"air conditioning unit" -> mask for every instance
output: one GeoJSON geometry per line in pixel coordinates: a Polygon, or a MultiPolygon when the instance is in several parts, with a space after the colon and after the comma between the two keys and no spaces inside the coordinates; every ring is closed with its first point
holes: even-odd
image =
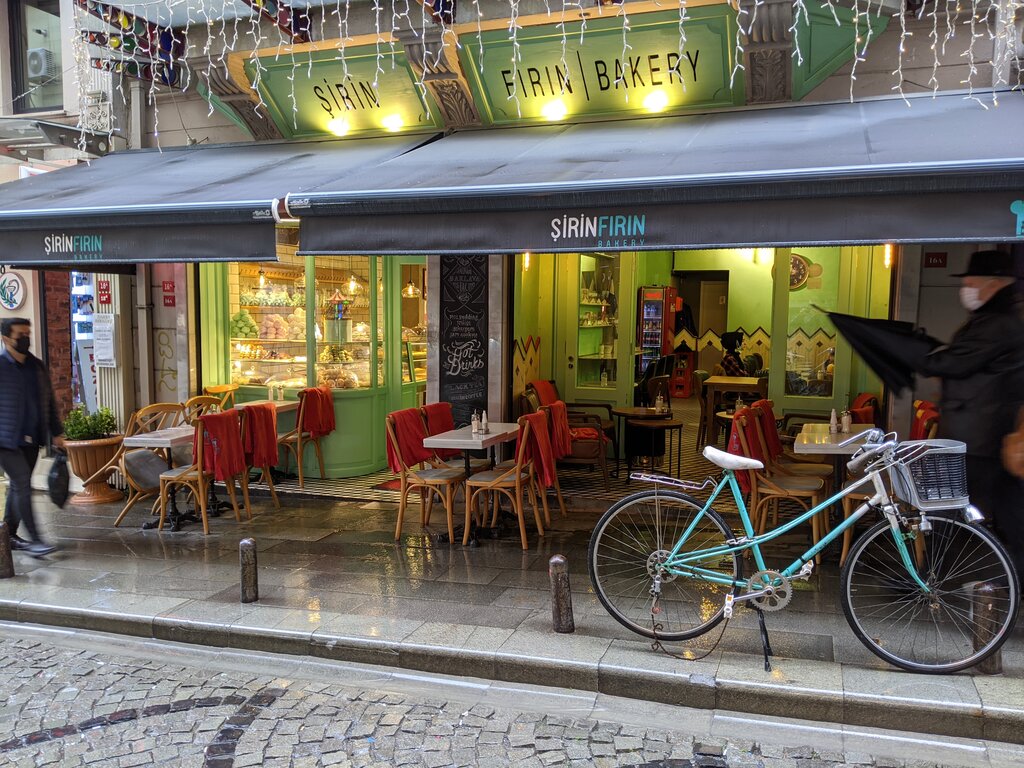
{"type": "Polygon", "coordinates": [[[37,83],[45,81],[53,77],[56,73],[56,67],[53,52],[46,48],[32,48],[27,51],[27,75],[30,82],[37,83]]]}

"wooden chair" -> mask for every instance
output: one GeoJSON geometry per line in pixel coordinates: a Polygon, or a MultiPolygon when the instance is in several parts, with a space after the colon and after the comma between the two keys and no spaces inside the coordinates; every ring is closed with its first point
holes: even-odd
{"type": "MultiPolygon", "coordinates": [[[[550,527],[551,521],[549,502],[546,488],[541,487],[540,474],[531,463],[531,479],[535,492],[541,498],[545,524],[550,527]]],[[[555,490],[561,517],[567,517],[567,511],[560,485],[556,465],[554,469],[552,486],[555,490]]],[[[536,411],[544,415],[544,427],[547,431],[548,441],[553,447],[553,436],[551,432],[551,415],[548,409],[543,409],[536,411]]],[[[514,458],[497,464],[494,468],[505,470],[514,466],[518,459],[514,458]]]]}
{"type": "MultiPolygon", "coordinates": [[[[570,423],[574,424],[578,421],[587,422],[579,426],[590,426],[595,418],[599,421],[601,431],[607,436],[613,447],[615,456],[619,457],[619,439],[610,405],[605,403],[600,404],[588,403],[573,403],[565,402],[569,412],[570,423]]],[[[551,380],[536,380],[528,383],[526,387],[526,393],[532,394],[539,406],[547,406],[557,400],[563,400],[559,394],[555,382],[551,380]]]]}
{"type": "MultiPolygon", "coordinates": [[[[434,449],[432,458],[427,462],[435,468],[444,468],[465,469],[465,461],[461,451],[447,451],[434,449]]],[[[447,429],[431,426],[427,407],[419,407],[426,435],[431,436],[447,431],[447,429]]],[[[487,458],[470,458],[470,471],[474,473],[491,469],[491,461],[487,458]]],[[[451,403],[437,403],[430,407],[447,407],[448,415],[447,421],[454,425],[454,421],[451,415],[451,403]]]]}
{"type": "MultiPolygon", "coordinates": [[[[295,428],[278,436],[278,445],[296,458],[299,484],[300,489],[304,487],[303,457],[306,446],[313,444],[318,461],[321,479],[325,479],[325,471],[322,450],[319,437],[313,437],[306,426],[306,420],[310,411],[307,390],[301,390],[299,394],[299,406],[297,414],[295,428]]],[[[286,470],[289,462],[286,456],[286,470]]]]}
{"type": "MultiPolygon", "coordinates": [[[[825,483],[821,478],[771,475],[762,470],[747,470],[750,498],[751,519],[758,536],[766,531],[770,512],[773,527],[778,525],[780,501],[790,501],[806,511],[824,501],[825,483]]],[[[755,433],[748,409],[741,409],[733,419],[733,433],[738,439],[738,444],[741,455],[763,461],[763,457],[751,449],[751,441],[747,438],[755,433]]],[[[823,513],[812,517],[812,542],[816,545],[823,535],[822,524],[823,513]]],[[[736,452],[734,440],[730,437],[729,452],[736,452]]],[[[820,554],[816,559],[820,564],[820,554]]]]}
{"type": "Polygon", "coordinates": [[[223,410],[223,399],[213,395],[200,395],[191,398],[184,403],[183,408],[183,422],[189,424],[194,424],[196,419],[207,413],[223,410]]]}
{"type": "MultiPolygon", "coordinates": [[[[426,494],[436,494],[441,500],[446,510],[449,540],[454,543],[454,522],[453,518],[455,492],[467,477],[462,469],[444,468],[414,468],[402,453],[396,430],[396,420],[394,414],[389,414],[385,419],[386,436],[394,455],[399,463],[398,472],[400,479],[400,498],[398,516],[395,532],[395,541],[400,539],[410,491],[419,489],[421,494],[421,523],[426,524],[426,494]]],[[[420,443],[425,435],[425,429],[418,437],[420,443]]]]}
{"type": "MultiPolygon", "coordinates": [[[[252,469],[259,469],[261,472],[260,481],[266,483],[276,509],[280,509],[280,503],[273,481],[270,464],[256,467],[249,467],[252,469]]],[[[248,432],[251,428],[251,414],[249,408],[241,408],[241,425],[243,446],[247,443],[247,438],[248,432]]]]}
{"type": "Polygon", "coordinates": [[[695,446],[695,450],[699,451],[706,442],[707,439],[706,416],[708,404],[704,390],[704,382],[710,377],[710,373],[704,370],[697,370],[693,371],[693,388],[699,405],[700,415],[695,446]]]}
{"type": "Polygon", "coordinates": [[[211,385],[204,387],[204,394],[220,398],[220,405],[222,410],[226,410],[234,407],[235,401],[235,394],[239,388],[239,384],[231,384],[211,385]]]}
{"type": "Polygon", "coordinates": [[[606,491],[610,491],[609,477],[607,463],[607,445],[609,441],[602,429],[600,419],[593,415],[579,414],[571,421],[565,415],[566,423],[560,426],[555,423],[555,415],[550,406],[542,406],[548,412],[553,434],[559,428],[568,429],[571,441],[571,450],[567,455],[557,457],[558,463],[574,465],[600,466],[606,491]]]}
{"type": "MultiPolygon", "coordinates": [[[[139,502],[157,496],[160,488],[159,475],[167,469],[168,458],[165,451],[145,448],[129,448],[122,444],[117,453],[91,477],[86,480],[87,484],[101,479],[106,480],[116,472],[124,477],[128,492],[127,502],[113,524],[118,527],[129,511],[139,502]]],[[[180,403],[156,403],[138,410],[130,417],[125,429],[125,437],[141,434],[175,426],[181,422],[183,409],[180,403]]],[[[155,513],[159,500],[155,499],[151,512],[155,513]]]]}
{"type": "Polygon", "coordinates": [[[760,400],[749,407],[756,434],[762,453],[766,458],[765,465],[768,473],[823,478],[826,482],[826,491],[834,474],[830,465],[818,462],[802,462],[786,454],[774,418],[772,401],[760,400]],[[773,449],[772,445],[778,445],[778,450],[773,449]]]}
{"type": "MultiPolygon", "coordinates": [[[[544,536],[544,529],[541,521],[534,489],[535,480],[531,463],[526,459],[530,437],[530,426],[526,418],[522,417],[518,420],[520,430],[515,463],[507,468],[499,468],[475,474],[466,479],[466,506],[463,545],[467,545],[469,541],[473,503],[481,493],[494,494],[508,498],[518,519],[522,549],[527,550],[528,546],[523,505],[523,495],[524,489],[528,494],[532,505],[535,523],[540,536],[544,536]]],[[[496,523],[497,505],[495,504],[492,525],[496,523]]]]}

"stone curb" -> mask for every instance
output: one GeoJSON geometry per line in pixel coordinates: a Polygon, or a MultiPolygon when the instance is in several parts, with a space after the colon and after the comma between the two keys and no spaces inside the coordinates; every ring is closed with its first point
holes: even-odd
{"type": "Polygon", "coordinates": [[[495,681],[570,688],[653,702],[702,709],[715,709],[871,727],[888,728],[945,736],[986,739],[1024,745],[1024,708],[982,705],[919,697],[910,698],[847,692],[839,688],[808,688],[779,683],[746,681],[694,672],[665,672],[615,662],[559,659],[497,650],[469,649],[330,633],[234,626],[208,622],[44,604],[28,598],[20,600],[0,600],[0,620],[113,633],[141,638],[389,666],[430,673],[471,676],[495,681]]]}

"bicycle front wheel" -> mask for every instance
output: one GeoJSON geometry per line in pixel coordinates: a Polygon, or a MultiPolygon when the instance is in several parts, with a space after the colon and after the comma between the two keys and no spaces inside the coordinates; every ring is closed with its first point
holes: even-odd
{"type": "Polygon", "coordinates": [[[952,517],[928,517],[932,530],[910,536],[905,532],[895,534],[886,520],[870,528],[855,544],[841,576],[842,605],[852,629],[867,648],[886,661],[908,671],[928,673],[950,673],[969,668],[995,652],[1007,638],[1015,622],[1019,603],[1019,585],[1006,551],[989,531],[952,517]],[[896,542],[901,535],[920,578],[930,590],[924,591],[907,570],[896,542]]]}
{"type": "MultiPolygon", "coordinates": [[[[679,540],[698,516],[703,506],[699,501],[679,492],[641,492],[621,500],[611,507],[599,521],[591,538],[588,561],[592,583],[599,600],[617,621],[632,631],[646,637],[672,641],[689,639],[705,633],[722,620],[726,595],[736,591],[736,587],[685,575],[667,573],[660,567],[679,540]],[[662,574],[661,593],[656,602],[651,592],[657,572],[662,574]]],[[[699,520],[680,550],[680,555],[722,546],[733,537],[730,527],[714,509],[709,509],[699,520]]],[[[714,572],[731,581],[739,578],[740,566],[738,558],[732,552],[699,562],[701,568],[714,572]]]]}

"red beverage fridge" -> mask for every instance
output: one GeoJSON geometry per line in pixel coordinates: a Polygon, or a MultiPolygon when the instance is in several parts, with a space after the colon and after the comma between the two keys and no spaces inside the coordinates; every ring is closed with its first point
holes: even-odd
{"type": "Polygon", "coordinates": [[[675,316],[677,309],[677,294],[675,288],[660,286],[647,286],[639,289],[637,316],[637,340],[638,362],[637,376],[642,375],[650,363],[674,352],[675,326],[675,316]]]}

